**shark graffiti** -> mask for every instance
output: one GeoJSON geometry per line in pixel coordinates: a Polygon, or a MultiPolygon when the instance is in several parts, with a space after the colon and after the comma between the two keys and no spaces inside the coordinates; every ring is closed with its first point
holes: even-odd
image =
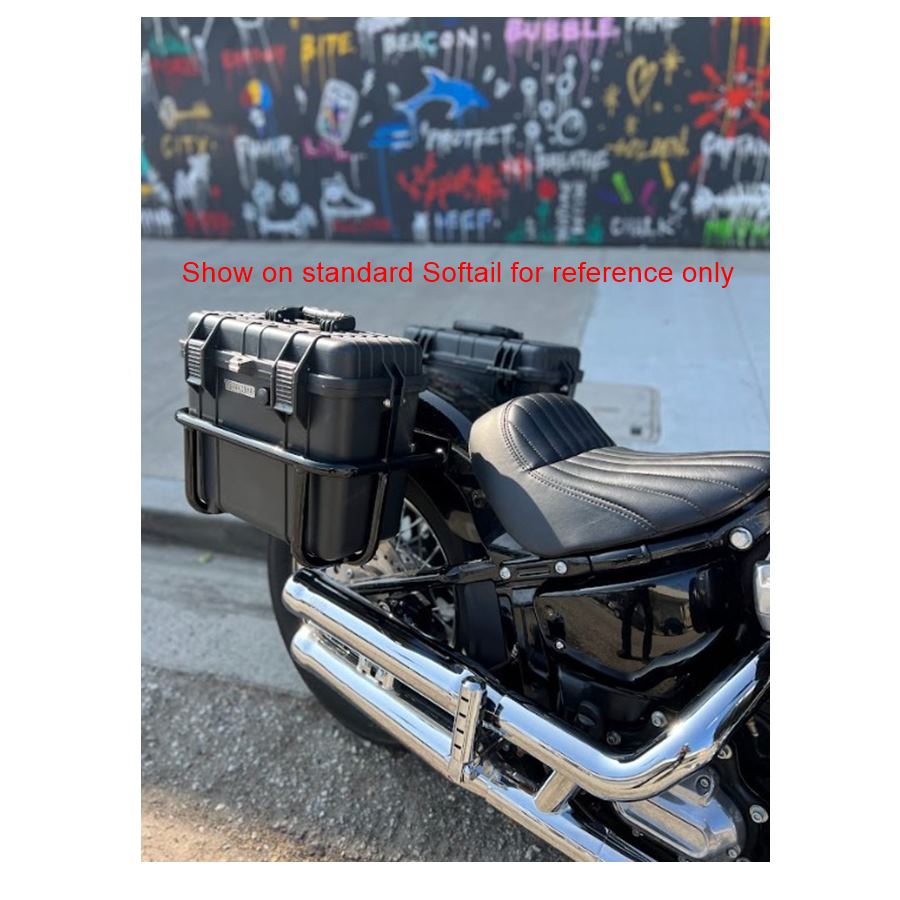
{"type": "Polygon", "coordinates": [[[423,67],[422,71],[429,82],[425,88],[397,106],[408,115],[416,115],[419,109],[432,102],[440,101],[448,104],[447,118],[458,121],[469,108],[487,108],[490,104],[479,91],[468,82],[450,77],[434,67],[423,67]]]}
{"type": "Polygon", "coordinates": [[[446,118],[458,123],[469,109],[487,109],[490,102],[469,82],[451,77],[435,67],[427,66],[421,69],[428,82],[425,87],[405,100],[395,104],[393,108],[404,116],[404,120],[391,122],[377,127],[369,143],[370,148],[398,151],[414,146],[418,139],[418,115],[420,110],[430,104],[439,102],[447,105],[446,118]]]}

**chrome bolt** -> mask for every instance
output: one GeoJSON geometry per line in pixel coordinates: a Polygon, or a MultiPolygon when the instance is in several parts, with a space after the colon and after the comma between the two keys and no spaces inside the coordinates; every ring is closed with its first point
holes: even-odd
{"type": "Polygon", "coordinates": [[[385,398],[383,401],[383,407],[387,409],[390,409],[392,405],[392,402],[390,398],[385,398]]]}
{"type": "Polygon", "coordinates": [[[503,580],[507,580],[511,578],[511,570],[506,566],[502,566],[499,571],[499,577],[503,580]]]}
{"type": "Polygon", "coordinates": [[[768,821],[769,817],[767,810],[763,807],[759,805],[752,805],[749,811],[750,817],[753,822],[757,824],[762,824],[768,821]]]}
{"type": "Polygon", "coordinates": [[[561,639],[557,639],[554,643],[555,650],[561,651],[565,650],[566,646],[565,642],[561,639]]]}
{"type": "Polygon", "coordinates": [[[697,789],[701,794],[705,794],[711,789],[712,785],[711,779],[706,776],[702,776],[697,779],[696,785],[697,789]]]}
{"type": "Polygon", "coordinates": [[[661,728],[665,727],[668,721],[665,713],[660,710],[652,712],[650,719],[651,723],[654,727],[661,728]]]}
{"type": "Polygon", "coordinates": [[[614,731],[609,731],[606,736],[606,742],[611,746],[618,746],[621,742],[621,736],[618,732],[614,731]]]}
{"type": "Polygon", "coordinates": [[[730,859],[735,860],[739,857],[740,853],[740,847],[733,847],[728,850],[727,854],[730,859]]]}
{"type": "Polygon", "coordinates": [[[519,654],[519,649],[517,645],[513,645],[510,651],[510,655],[512,659],[516,659],[519,654]]]}
{"type": "Polygon", "coordinates": [[[732,530],[729,535],[729,541],[732,547],[740,551],[748,550],[753,544],[754,540],[752,533],[746,527],[739,527],[732,530]]]}
{"type": "Polygon", "coordinates": [[[717,752],[717,758],[723,760],[727,760],[733,758],[733,751],[729,745],[725,745],[717,752]]]}
{"type": "Polygon", "coordinates": [[[560,560],[554,564],[554,571],[559,575],[565,575],[568,570],[568,566],[564,561],[560,560]]]}
{"type": "Polygon", "coordinates": [[[545,609],[544,614],[547,619],[553,619],[556,614],[552,607],[547,606],[545,609]]]}

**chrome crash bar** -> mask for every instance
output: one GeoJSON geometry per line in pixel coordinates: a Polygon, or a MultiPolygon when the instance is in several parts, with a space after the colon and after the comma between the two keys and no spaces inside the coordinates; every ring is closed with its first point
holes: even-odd
{"type": "Polygon", "coordinates": [[[650,859],[611,832],[596,835],[576,819],[568,801],[578,788],[602,800],[627,802],[647,799],[671,787],[712,760],[737,724],[748,714],[768,686],[768,643],[724,673],[652,742],[634,754],[614,754],[601,749],[524,700],[505,693],[500,686],[372,608],[363,597],[311,570],[302,570],[285,584],[283,604],[303,621],[290,647],[295,662],[322,678],[401,743],[447,777],[476,794],[574,859],[613,861],[650,859]],[[551,770],[543,784],[530,791],[477,753],[478,739],[502,738],[551,770]]]}

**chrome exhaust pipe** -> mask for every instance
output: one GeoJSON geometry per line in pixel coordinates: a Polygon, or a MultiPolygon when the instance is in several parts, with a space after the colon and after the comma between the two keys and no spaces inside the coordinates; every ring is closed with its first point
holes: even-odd
{"type": "Polygon", "coordinates": [[[598,835],[577,822],[567,801],[578,788],[603,800],[628,802],[646,799],[666,790],[712,760],[735,726],[747,715],[768,686],[768,644],[726,672],[686,709],[657,739],[637,753],[618,755],[605,752],[527,702],[504,693],[503,689],[446,652],[378,613],[359,595],[311,570],[302,570],[285,584],[282,602],[303,621],[290,647],[294,660],[324,680],[401,743],[447,777],[487,800],[490,804],[571,857],[578,860],[634,861],[651,859],[610,832],[598,835]],[[546,765],[552,773],[531,793],[488,762],[476,758],[475,743],[477,736],[498,736],[546,765]]]}

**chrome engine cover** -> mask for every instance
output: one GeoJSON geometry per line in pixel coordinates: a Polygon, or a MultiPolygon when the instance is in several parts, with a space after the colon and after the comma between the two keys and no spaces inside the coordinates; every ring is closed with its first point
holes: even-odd
{"type": "Polygon", "coordinates": [[[669,847],[680,856],[696,861],[728,861],[738,858],[746,837],[745,823],[737,807],[720,786],[715,772],[710,768],[703,768],[692,774],[668,790],[650,799],[632,802],[618,802],[614,804],[617,813],[633,828],[669,847]]]}

